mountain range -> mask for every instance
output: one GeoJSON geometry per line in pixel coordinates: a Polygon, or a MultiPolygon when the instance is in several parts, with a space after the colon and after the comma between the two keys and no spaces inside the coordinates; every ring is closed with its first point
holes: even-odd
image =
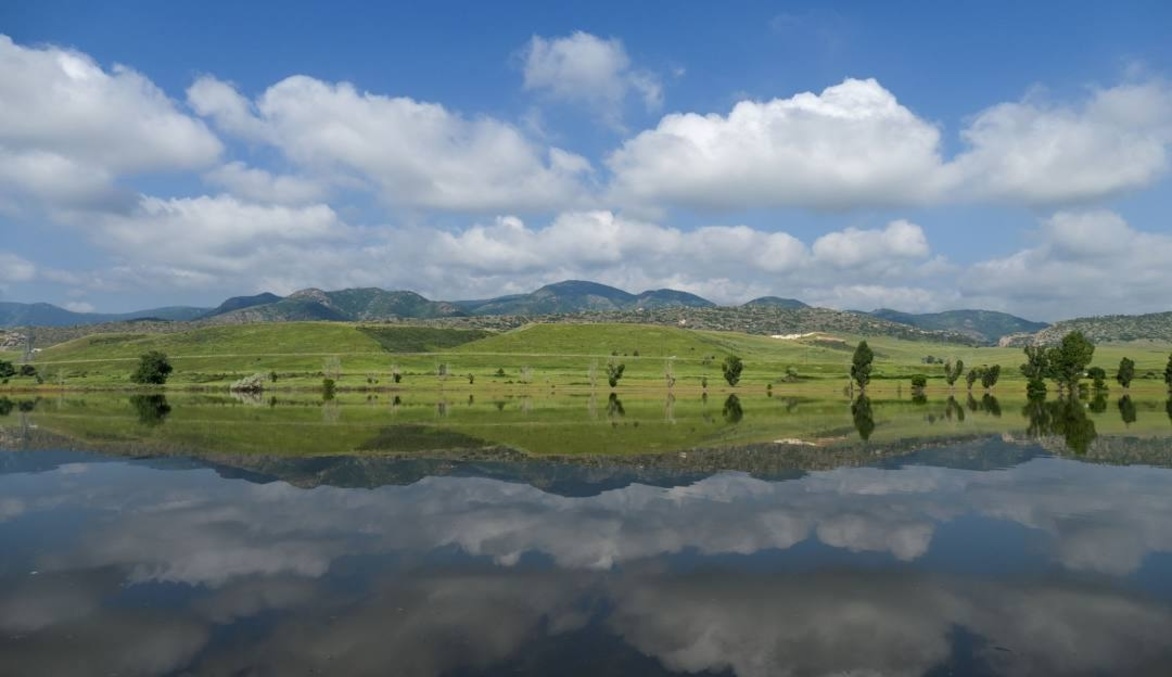
{"type": "MultiPolygon", "coordinates": [[[[165,307],[118,314],[78,313],[45,303],[0,303],[0,328],[31,326],[55,327],[116,322],[154,320],[178,322],[235,323],[278,321],[373,321],[395,319],[425,319],[497,316],[546,316],[596,312],[607,313],[649,312],[666,309],[718,309],[717,304],[692,293],[669,289],[650,290],[635,294],[595,282],[569,280],[544,286],[534,292],[477,300],[435,301],[411,291],[388,291],[374,287],[326,291],[313,288],[301,290],[284,297],[269,293],[229,298],[215,308],[165,307]]],[[[1007,336],[1030,334],[1045,330],[1049,325],[994,311],[961,310],[916,315],[884,308],[866,313],[858,311],[825,311],[874,318],[921,330],[966,337],[973,342],[992,344],[1007,336]]],[[[814,310],[799,300],[766,295],[738,306],[748,313],[814,310]]]]}

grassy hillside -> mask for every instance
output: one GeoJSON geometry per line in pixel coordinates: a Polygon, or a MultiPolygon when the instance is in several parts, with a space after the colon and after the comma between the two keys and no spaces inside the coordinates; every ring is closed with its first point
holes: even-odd
{"type": "MultiPolygon", "coordinates": [[[[813,333],[792,339],[656,325],[618,324],[534,324],[503,333],[433,327],[307,322],[209,326],[171,334],[121,333],[91,335],[45,349],[34,361],[48,385],[75,387],[125,387],[140,354],[154,349],[166,353],[176,369],[168,386],[224,388],[234,380],[257,373],[278,376],[270,388],[317,388],[326,371],[340,371],[339,388],[394,387],[399,390],[441,389],[474,392],[515,388],[586,389],[604,383],[607,362],[621,362],[625,367],[621,391],[661,392],[671,375],[677,388],[697,390],[706,378],[710,389],[725,388],[720,365],[725,356],[739,355],[746,365],[738,391],[763,392],[768,387],[800,388],[817,395],[841,394],[860,335],[813,333]],[[392,371],[400,372],[402,383],[392,384],[392,371]]],[[[998,364],[1002,367],[1001,393],[1015,392],[1025,383],[1017,370],[1023,359],[1020,349],[969,346],[868,335],[875,357],[873,377],[878,392],[902,392],[912,374],[923,373],[929,377],[929,391],[944,388],[942,360],[962,358],[968,367],[998,364]]],[[[1135,360],[1138,380],[1134,388],[1162,392],[1161,374],[1171,348],[1165,344],[1111,344],[1097,347],[1094,364],[1113,374],[1122,356],[1135,360]]],[[[8,388],[32,387],[33,379],[10,381],[8,388]]]]}

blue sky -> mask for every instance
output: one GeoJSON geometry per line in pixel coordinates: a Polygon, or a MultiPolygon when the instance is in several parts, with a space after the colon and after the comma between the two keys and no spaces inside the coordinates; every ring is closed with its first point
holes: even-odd
{"type": "Polygon", "coordinates": [[[47,301],[77,309],[111,311],[175,304],[214,305],[228,295],[359,286],[414,289],[432,298],[456,299],[525,291],[565,278],[593,279],[633,291],[671,286],[731,304],[769,293],[839,308],[891,307],[916,312],[979,306],[1047,320],[1095,313],[1168,311],[1172,253],[1168,152],[1172,149],[1172,11],[1161,2],[813,3],[728,2],[526,3],[90,3],[49,1],[0,7],[0,300],[47,301]]]}

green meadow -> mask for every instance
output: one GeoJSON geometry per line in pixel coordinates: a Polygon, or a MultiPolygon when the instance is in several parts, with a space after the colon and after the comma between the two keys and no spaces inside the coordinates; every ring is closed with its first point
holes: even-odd
{"type": "MultiPolygon", "coordinates": [[[[42,350],[33,361],[43,382],[15,376],[2,390],[72,390],[133,388],[130,378],[140,355],[153,349],[166,353],[174,369],[165,389],[225,392],[233,381],[256,374],[263,375],[267,392],[318,390],[325,375],[335,376],[338,391],[373,390],[405,393],[441,391],[454,394],[610,391],[606,383],[606,364],[621,363],[626,369],[615,392],[648,395],[672,392],[699,393],[706,378],[709,393],[766,393],[821,397],[843,395],[854,347],[865,338],[875,353],[873,384],[867,389],[873,396],[898,397],[907,393],[910,376],[922,373],[929,378],[928,394],[947,393],[939,360],[962,359],[967,367],[1000,364],[1003,372],[995,393],[1014,396],[1025,389],[1018,367],[1025,360],[1020,349],[970,346],[851,335],[815,335],[791,339],[660,326],[621,324],[534,324],[496,335],[485,331],[390,325],[369,325],[327,322],[292,322],[207,327],[171,334],[128,333],[91,335],[42,350]],[[746,367],[735,390],[723,382],[720,364],[728,355],[740,356],[746,367]]],[[[1124,356],[1136,361],[1135,394],[1157,396],[1164,392],[1162,373],[1172,346],[1148,341],[1097,346],[1092,366],[1102,366],[1111,376],[1124,356]]],[[[19,361],[19,354],[0,354],[0,359],[19,361]]],[[[965,391],[963,377],[954,390],[965,391]]]]}

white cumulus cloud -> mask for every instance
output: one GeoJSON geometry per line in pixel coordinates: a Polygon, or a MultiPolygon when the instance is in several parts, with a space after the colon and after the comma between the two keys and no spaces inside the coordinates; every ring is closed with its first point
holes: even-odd
{"type": "Polygon", "coordinates": [[[722,208],[801,206],[822,209],[842,209],[860,206],[918,203],[937,197],[941,164],[940,131],[905,107],[875,80],[849,79],[818,94],[804,92],[787,99],[739,102],[727,116],[689,113],[666,115],[657,126],[625,142],[607,161],[614,175],[612,193],[619,202],[662,203],[701,208],[722,208]]]}
{"type": "Polygon", "coordinates": [[[239,161],[226,164],[207,173],[204,177],[212,183],[224,187],[234,195],[248,200],[265,203],[288,204],[301,204],[320,201],[326,197],[327,189],[319,182],[295,176],[276,175],[263,169],[248,166],[239,161]]]}
{"type": "Polygon", "coordinates": [[[727,115],[686,113],[666,115],[657,126],[626,141],[606,159],[612,172],[611,197],[618,203],[640,206],[721,209],[800,207],[827,210],[866,208],[871,206],[991,202],[1035,206],[1084,204],[1148,186],[1166,174],[1172,134],[1172,87],[1158,80],[1093,89],[1083,101],[1046,101],[1035,95],[1016,102],[1001,102],[978,113],[958,132],[965,148],[952,159],[942,156],[942,130],[900,104],[895,95],[875,80],[848,79],[817,94],[807,92],[768,101],[739,101],[727,115]]]}
{"type": "Polygon", "coordinates": [[[996,105],[978,114],[961,135],[971,148],[959,156],[951,167],[960,197],[1037,205],[1067,204],[1092,201],[1149,185],[1168,170],[1168,147],[1172,142],[1172,88],[1161,81],[1094,90],[1086,102],[1065,105],[1031,100],[996,105]]]}
{"type": "Polygon", "coordinates": [[[624,101],[631,95],[637,95],[649,111],[662,105],[662,85],[656,76],[646,71],[632,68],[631,61],[622,42],[616,38],[604,39],[583,31],[577,31],[568,36],[555,38],[532,37],[524,50],[524,86],[526,90],[542,92],[557,100],[585,104],[593,107],[612,123],[620,122],[624,101]]]}
{"type": "Polygon", "coordinates": [[[350,83],[330,83],[304,76],[291,76],[266,89],[255,102],[249,102],[229,85],[205,75],[187,91],[192,106],[226,132],[272,144],[302,170],[338,181],[360,182],[395,207],[464,211],[480,211],[541,209],[572,203],[583,198],[582,176],[590,170],[588,160],[557,148],[543,148],[524,136],[514,125],[489,117],[466,118],[437,104],[359,91],[350,83]]]}
{"type": "Polygon", "coordinates": [[[1063,211],[1043,220],[1036,233],[1037,244],[1007,256],[973,264],[960,278],[961,293],[979,302],[1010,298],[1014,309],[1047,318],[1063,318],[1078,315],[1135,313],[1167,308],[1168,289],[1172,289],[1172,269],[1168,265],[1172,252],[1172,234],[1135,229],[1116,213],[1106,210],[1063,211]]]}
{"type": "Polygon", "coordinates": [[[9,37],[0,35],[0,120],[0,194],[7,192],[55,201],[74,202],[99,200],[119,176],[157,171],[196,169],[213,163],[223,150],[219,141],[202,122],[183,113],[157,86],[130,68],[118,65],[107,71],[85,54],[57,47],[26,47],[15,44],[9,37]]]}

